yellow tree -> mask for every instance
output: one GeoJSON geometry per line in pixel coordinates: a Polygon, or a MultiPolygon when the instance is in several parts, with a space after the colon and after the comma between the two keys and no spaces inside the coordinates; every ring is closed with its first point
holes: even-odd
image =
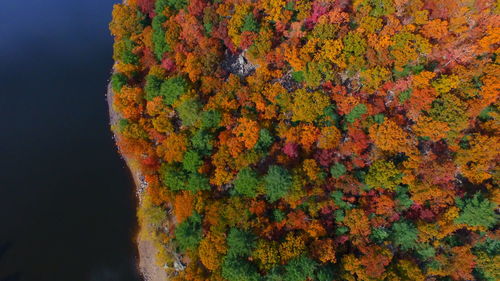
{"type": "Polygon", "coordinates": [[[370,127],[369,132],[369,136],[374,142],[377,147],[385,151],[395,153],[403,151],[407,144],[407,135],[393,120],[387,119],[381,124],[377,124],[370,127]]]}

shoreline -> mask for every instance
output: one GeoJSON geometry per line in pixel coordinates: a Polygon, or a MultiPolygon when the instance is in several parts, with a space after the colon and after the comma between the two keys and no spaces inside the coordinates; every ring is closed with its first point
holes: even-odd
{"type": "MultiPolygon", "coordinates": [[[[169,277],[165,271],[157,265],[156,258],[157,250],[153,241],[144,239],[141,233],[143,229],[141,226],[142,225],[137,216],[137,211],[142,207],[142,194],[147,187],[147,185],[144,181],[141,172],[136,168],[134,168],[133,159],[124,156],[118,151],[121,157],[124,161],[130,172],[134,182],[134,192],[136,200],[136,227],[135,232],[132,238],[136,246],[136,268],[144,281],[165,281],[169,280],[169,277]]],[[[114,94],[111,88],[111,83],[108,83],[106,98],[108,106],[110,122],[110,126],[116,124],[120,117],[117,112],[114,111],[112,107],[114,94]]],[[[119,139],[119,135],[112,130],[113,136],[115,143],[119,139]]]]}

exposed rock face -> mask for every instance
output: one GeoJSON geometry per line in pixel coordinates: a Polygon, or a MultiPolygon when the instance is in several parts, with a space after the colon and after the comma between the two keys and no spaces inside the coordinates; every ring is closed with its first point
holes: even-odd
{"type": "Polygon", "coordinates": [[[227,51],[226,51],[224,59],[222,62],[222,68],[231,73],[237,75],[241,77],[246,77],[252,74],[256,70],[256,66],[249,62],[246,58],[244,53],[237,54],[233,54],[227,51]]]}

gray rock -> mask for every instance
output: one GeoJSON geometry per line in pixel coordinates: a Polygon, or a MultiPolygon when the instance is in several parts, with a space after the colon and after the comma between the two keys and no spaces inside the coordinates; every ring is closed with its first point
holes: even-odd
{"type": "Polygon", "coordinates": [[[256,70],[256,66],[250,63],[245,57],[244,52],[239,54],[233,54],[227,51],[225,52],[224,58],[222,62],[222,68],[228,72],[237,75],[241,77],[246,77],[252,74],[256,70]]]}

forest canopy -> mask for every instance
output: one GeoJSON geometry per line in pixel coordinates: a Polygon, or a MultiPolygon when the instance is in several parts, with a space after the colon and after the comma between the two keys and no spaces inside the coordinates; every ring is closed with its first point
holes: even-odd
{"type": "Polygon", "coordinates": [[[114,71],[110,84],[113,95],[113,109],[121,118],[113,127],[121,154],[136,162],[146,185],[139,221],[156,243],[160,266],[175,276],[173,280],[279,281],[386,280],[500,280],[500,254],[498,167],[500,147],[498,94],[500,90],[499,46],[500,40],[500,1],[489,0],[129,0],[114,7],[110,30],[114,37],[114,71]]]}

